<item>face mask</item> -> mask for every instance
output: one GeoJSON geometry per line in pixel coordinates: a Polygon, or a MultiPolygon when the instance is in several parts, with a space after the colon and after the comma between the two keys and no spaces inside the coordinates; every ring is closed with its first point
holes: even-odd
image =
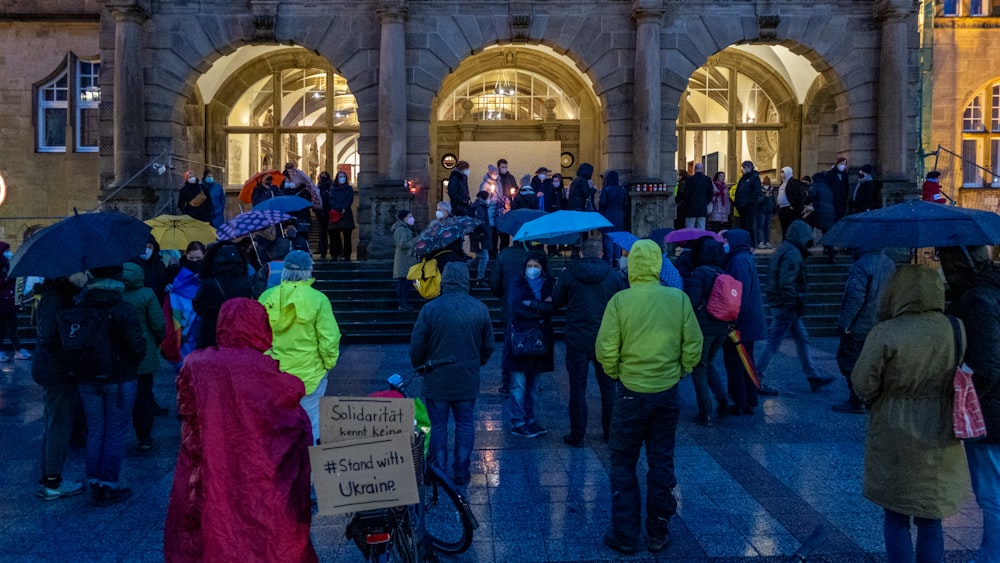
{"type": "Polygon", "coordinates": [[[490,175],[489,173],[489,178],[496,180],[498,179],[499,175],[498,173],[491,173],[490,175]]]}
{"type": "Polygon", "coordinates": [[[553,184],[554,187],[559,187],[561,184],[562,183],[558,180],[553,180],[552,184],[553,184]]]}
{"type": "Polygon", "coordinates": [[[539,278],[541,275],[541,269],[536,267],[527,267],[525,274],[528,279],[533,280],[539,278]]]}
{"type": "Polygon", "coordinates": [[[406,218],[405,223],[406,221],[406,224],[411,226],[415,223],[415,219],[411,216],[411,217],[406,218]]]}
{"type": "Polygon", "coordinates": [[[143,254],[142,253],[141,258],[144,260],[149,260],[152,255],[153,249],[147,247],[143,254]]]}
{"type": "Polygon", "coordinates": [[[468,177],[470,175],[471,171],[472,170],[467,169],[462,171],[463,174],[468,177]]]}
{"type": "Polygon", "coordinates": [[[538,177],[540,181],[545,181],[547,177],[547,175],[545,174],[539,174],[538,177]]]}
{"type": "Polygon", "coordinates": [[[209,176],[204,179],[205,183],[210,184],[214,183],[214,178],[210,176],[209,176]]]}
{"type": "Polygon", "coordinates": [[[619,268],[623,271],[627,270],[628,262],[628,257],[626,256],[621,256],[619,259],[619,268]]]}
{"type": "Polygon", "coordinates": [[[295,187],[294,183],[293,183],[289,181],[284,183],[284,187],[290,189],[295,187]]]}
{"type": "Polygon", "coordinates": [[[725,243],[723,246],[724,251],[727,255],[730,251],[730,247],[729,243],[725,243]]]}
{"type": "Polygon", "coordinates": [[[442,219],[445,217],[445,213],[439,210],[440,211],[436,211],[435,215],[438,220],[442,219]]]}
{"type": "Polygon", "coordinates": [[[842,172],[846,170],[846,164],[838,164],[837,167],[838,171],[842,172]]]}
{"type": "Polygon", "coordinates": [[[197,179],[192,177],[193,178],[189,178],[187,182],[190,184],[193,184],[197,182],[197,179]]]}
{"type": "Polygon", "coordinates": [[[338,176],[337,180],[338,180],[339,183],[346,183],[346,177],[342,176],[338,176]]]}
{"type": "Polygon", "coordinates": [[[8,250],[3,253],[3,255],[4,257],[9,260],[11,259],[13,255],[12,251],[8,250]]]}

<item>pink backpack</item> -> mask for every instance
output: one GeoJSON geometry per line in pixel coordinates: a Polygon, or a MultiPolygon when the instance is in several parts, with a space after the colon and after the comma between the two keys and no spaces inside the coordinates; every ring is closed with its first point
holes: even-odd
{"type": "Polygon", "coordinates": [[[714,318],[721,321],[734,322],[738,317],[742,302],[743,284],[728,274],[722,273],[716,277],[705,310],[714,318]]]}

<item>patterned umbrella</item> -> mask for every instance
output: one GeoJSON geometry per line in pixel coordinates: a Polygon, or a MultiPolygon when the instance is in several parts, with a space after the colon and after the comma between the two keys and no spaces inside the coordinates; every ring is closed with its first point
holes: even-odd
{"type": "Polygon", "coordinates": [[[421,258],[444,247],[470,233],[481,223],[479,220],[466,216],[448,217],[431,225],[420,234],[414,243],[412,252],[415,257],[421,258]]]}
{"type": "Polygon", "coordinates": [[[218,240],[222,241],[227,240],[231,240],[250,233],[293,219],[294,218],[286,213],[274,210],[256,210],[243,213],[237,216],[218,229],[218,240]]]}

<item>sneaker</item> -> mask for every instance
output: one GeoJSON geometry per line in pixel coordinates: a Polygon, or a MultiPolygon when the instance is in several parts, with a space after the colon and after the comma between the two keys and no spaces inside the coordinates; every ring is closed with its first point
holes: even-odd
{"type": "Polygon", "coordinates": [[[815,393],[821,388],[835,381],[835,378],[831,376],[825,377],[812,376],[807,378],[811,391],[815,393]]]}
{"type": "Polygon", "coordinates": [[[669,532],[665,532],[661,535],[655,535],[651,534],[647,535],[647,548],[650,553],[658,553],[664,549],[670,542],[669,532]]]}
{"type": "Polygon", "coordinates": [[[761,242],[760,241],[757,245],[757,248],[760,249],[764,249],[765,247],[765,243],[761,242]]]}
{"type": "Polygon", "coordinates": [[[538,436],[538,434],[532,431],[529,425],[524,425],[513,428],[511,432],[512,435],[521,437],[526,438],[534,438],[538,436]]]}
{"type": "Polygon", "coordinates": [[[128,488],[112,488],[105,485],[95,485],[92,490],[91,505],[98,507],[105,507],[124,502],[132,496],[132,490],[128,488]]]}
{"type": "Polygon", "coordinates": [[[32,354],[23,348],[16,351],[12,357],[16,360],[29,360],[32,358],[32,354]]]}
{"type": "Polygon", "coordinates": [[[779,392],[775,389],[770,387],[767,385],[762,383],[760,389],[758,390],[758,394],[768,396],[778,396],[779,392]]]}
{"type": "Polygon", "coordinates": [[[765,248],[769,249],[773,249],[774,247],[771,243],[767,242],[769,243],[765,243],[765,248]]]}
{"type": "Polygon", "coordinates": [[[618,537],[613,530],[608,530],[603,537],[604,544],[613,550],[623,554],[632,554],[637,552],[638,550],[637,546],[633,543],[628,543],[618,537]]]}
{"type": "Polygon", "coordinates": [[[12,361],[12,359],[8,354],[4,352],[0,352],[0,362],[8,362],[12,361]]]}
{"type": "Polygon", "coordinates": [[[572,434],[566,434],[563,438],[564,444],[574,447],[578,448],[583,446],[583,439],[572,434]]]}
{"type": "Polygon", "coordinates": [[[537,435],[543,435],[548,433],[548,430],[535,422],[533,422],[528,425],[531,431],[532,431],[537,435]]]}
{"type": "Polygon", "coordinates": [[[831,407],[831,411],[850,414],[865,414],[865,409],[863,404],[857,404],[850,401],[845,401],[844,403],[836,404],[831,407]]]}
{"type": "Polygon", "coordinates": [[[84,484],[79,482],[71,482],[63,480],[58,488],[50,488],[44,485],[40,486],[36,494],[40,498],[45,501],[50,501],[77,495],[84,492],[84,484]]]}

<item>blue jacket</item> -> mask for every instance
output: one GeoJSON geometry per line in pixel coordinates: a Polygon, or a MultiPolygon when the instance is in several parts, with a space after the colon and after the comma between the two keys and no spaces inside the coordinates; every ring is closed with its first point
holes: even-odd
{"type": "Polygon", "coordinates": [[[209,197],[212,206],[211,211],[211,218],[210,223],[213,227],[218,228],[225,224],[226,196],[223,186],[216,182],[207,185],[209,186],[209,197]]]}
{"type": "Polygon", "coordinates": [[[838,327],[854,334],[858,338],[863,339],[879,321],[878,315],[883,291],[895,270],[895,263],[880,250],[867,250],[862,253],[850,268],[843,297],[841,311],[838,322],[838,327]]]}
{"type": "Polygon", "coordinates": [[[734,278],[743,283],[743,294],[740,312],[734,327],[740,331],[743,341],[748,342],[762,340],[767,337],[766,323],[759,277],[756,262],[751,252],[751,246],[749,232],[743,229],[732,229],[726,232],[725,236],[730,245],[730,249],[728,261],[725,271],[734,278]]]}

